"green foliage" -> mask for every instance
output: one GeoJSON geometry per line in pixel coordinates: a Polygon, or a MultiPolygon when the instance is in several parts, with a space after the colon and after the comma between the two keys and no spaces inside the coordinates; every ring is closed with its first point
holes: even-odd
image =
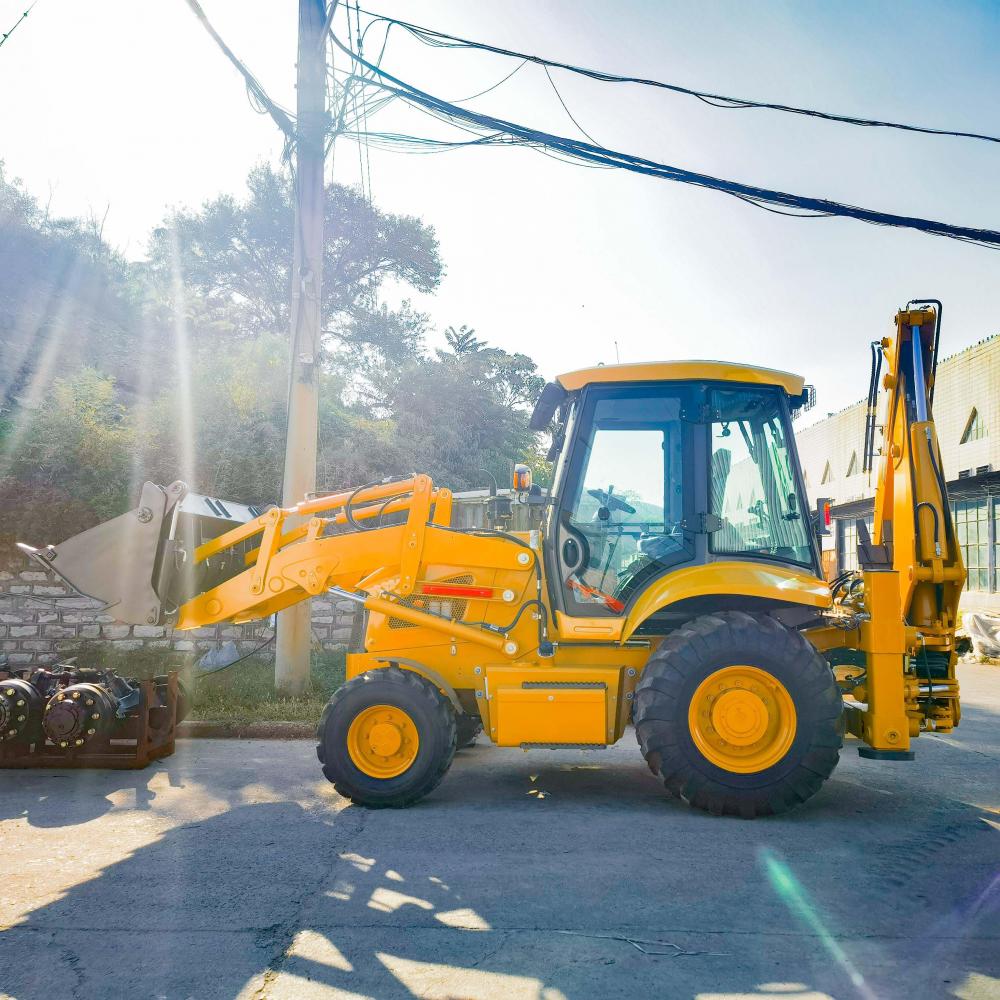
{"type": "Polygon", "coordinates": [[[100,519],[112,517],[122,510],[128,499],[130,457],[136,441],[128,411],[115,394],[115,380],[93,368],[84,368],[75,374],[56,379],[35,411],[22,411],[17,420],[10,424],[0,447],[12,456],[4,469],[5,475],[27,486],[58,487],[72,483],[100,519]]]}
{"type": "MultiPolygon", "coordinates": [[[[246,199],[222,195],[195,211],[177,211],[151,236],[148,261],[130,266],[105,244],[95,223],[51,219],[21,187],[0,173],[0,344],[5,362],[0,378],[0,503],[5,508],[4,530],[34,543],[59,540],[130,507],[144,479],[166,484],[182,477],[196,490],[244,502],[267,503],[280,501],[287,399],[288,311],[293,231],[290,181],[284,173],[262,165],[250,173],[246,199]]],[[[465,324],[445,331],[447,349],[426,353],[427,318],[405,301],[392,308],[374,303],[383,282],[427,293],[437,287],[443,270],[433,229],[414,217],[381,212],[353,189],[331,184],[326,201],[328,239],[323,287],[326,328],[318,372],[320,387],[318,487],[336,489],[422,470],[456,490],[486,486],[490,474],[505,483],[514,462],[527,461],[540,472],[544,465],[526,415],[543,382],[530,358],[492,347],[465,324]]]]}
{"type": "Polygon", "coordinates": [[[485,343],[475,338],[475,330],[470,328],[463,324],[457,331],[453,325],[445,329],[445,338],[452,353],[457,356],[478,352],[485,347],[485,343]]]}
{"type": "Polygon", "coordinates": [[[52,379],[89,364],[131,386],[136,382],[134,345],[144,332],[138,303],[125,261],[102,241],[98,222],[50,217],[16,180],[7,178],[0,160],[0,359],[0,415],[9,415],[19,399],[33,406],[45,393],[52,379]]]}

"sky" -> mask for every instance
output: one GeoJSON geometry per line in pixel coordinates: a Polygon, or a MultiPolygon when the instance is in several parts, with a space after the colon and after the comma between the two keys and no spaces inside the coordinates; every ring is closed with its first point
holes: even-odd
{"type": "MultiPolygon", "coordinates": [[[[419,216],[436,228],[447,273],[437,294],[411,298],[432,320],[434,344],[446,326],[467,324],[491,344],[531,355],[546,376],[603,362],[704,358],[737,361],[798,372],[818,388],[817,417],[849,405],[867,393],[868,341],[890,333],[895,310],[917,295],[945,302],[943,355],[999,332],[1000,253],[948,240],[845,220],[794,220],[770,214],[721,194],[634,174],[569,166],[526,149],[493,147],[424,155],[369,151],[373,197],[385,209],[419,216]]],[[[673,2],[585,0],[366,0],[369,8],[448,32],[572,63],[729,94],[930,126],[1000,134],[1000,3],[673,2]]],[[[106,216],[104,235],[130,258],[143,257],[147,235],[174,206],[197,206],[220,192],[243,193],[246,174],[257,161],[277,161],[283,143],[272,121],[251,109],[242,82],[182,0],[41,0],[0,52],[0,159],[55,214],[106,216]]],[[[554,80],[576,120],[602,145],[729,179],[959,224],[1000,229],[1000,145],[839,125],[760,110],[718,110],[687,97],[626,85],[607,85],[554,70],[554,80]]],[[[294,107],[296,7],[294,0],[201,0],[209,19],[278,103],[294,107]]],[[[498,82],[517,64],[491,54],[427,48],[393,31],[381,65],[396,75],[448,100],[463,97],[498,82]]],[[[579,137],[540,67],[529,66],[471,107],[564,135],[579,137]]],[[[369,129],[442,136],[441,126],[414,112],[390,109],[369,120],[369,129]]],[[[340,139],[329,170],[338,182],[359,182],[358,145],[340,139]]],[[[25,0],[0,0],[0,29],[15,23],[25,0]]]]}

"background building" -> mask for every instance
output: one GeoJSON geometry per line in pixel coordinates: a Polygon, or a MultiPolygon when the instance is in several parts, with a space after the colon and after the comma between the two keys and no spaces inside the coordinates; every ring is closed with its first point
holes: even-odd
{"type": "MultiPolygon", "coordinates": [[[[981,608],[1000,611],[1000,470],[1000,431],[1000,335],[996,335],[939,362],[934,413],[958,537],[969,576],[962,600],[962,609],[981,608]]],[[[813,504],[818,496],[833,497],[833,531],[824,544],[824,564],[829,574],[857,567],[855,519],[863,516],[871,526],[876,476],[861,473],[865,406],[861,401],[797,433],[807,488],[813,504]]],[[[884,419],[881,399],[878,420],[884,419]]]]}

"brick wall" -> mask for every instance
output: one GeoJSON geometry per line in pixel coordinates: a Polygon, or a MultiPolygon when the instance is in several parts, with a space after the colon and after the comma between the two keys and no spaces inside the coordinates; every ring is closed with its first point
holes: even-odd
{"type": "MultiPolygon", "coordinates": [[[[268,639],[274,633],[269,621],[239,626],[223,624],[181,632],[162,626],[118,624],[111,615],[101,612],[95,602],[79,597],[24,558],[18,550],[0,546],[0,651],[12,666],[45,665],[66,657],[87,644],[100,643],[122,652],[139,649],[167,649],[196,655],[230,640],[235,641],[241,653],[247,653],[268,639]]],[[[345,648],[350,635],[353,603],[315,597],[312,601],[312,633],[315,647],[331,650],[345,648]]],[[[273,658],[273,646],[267,646],[259,653],[262,657],[273,658]]]]}

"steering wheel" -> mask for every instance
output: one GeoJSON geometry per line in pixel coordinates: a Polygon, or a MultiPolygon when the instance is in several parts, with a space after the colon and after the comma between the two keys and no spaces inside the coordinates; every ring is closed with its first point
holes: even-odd
{"type": "Polygon", "coordinates": [[[632,515],[636,513],[636,509],[618,497],[606,491],[599,489],[591,489],[587,491],[590,496],[599,501],[600,505],[613,511],[617,511],[632,515]]]}

